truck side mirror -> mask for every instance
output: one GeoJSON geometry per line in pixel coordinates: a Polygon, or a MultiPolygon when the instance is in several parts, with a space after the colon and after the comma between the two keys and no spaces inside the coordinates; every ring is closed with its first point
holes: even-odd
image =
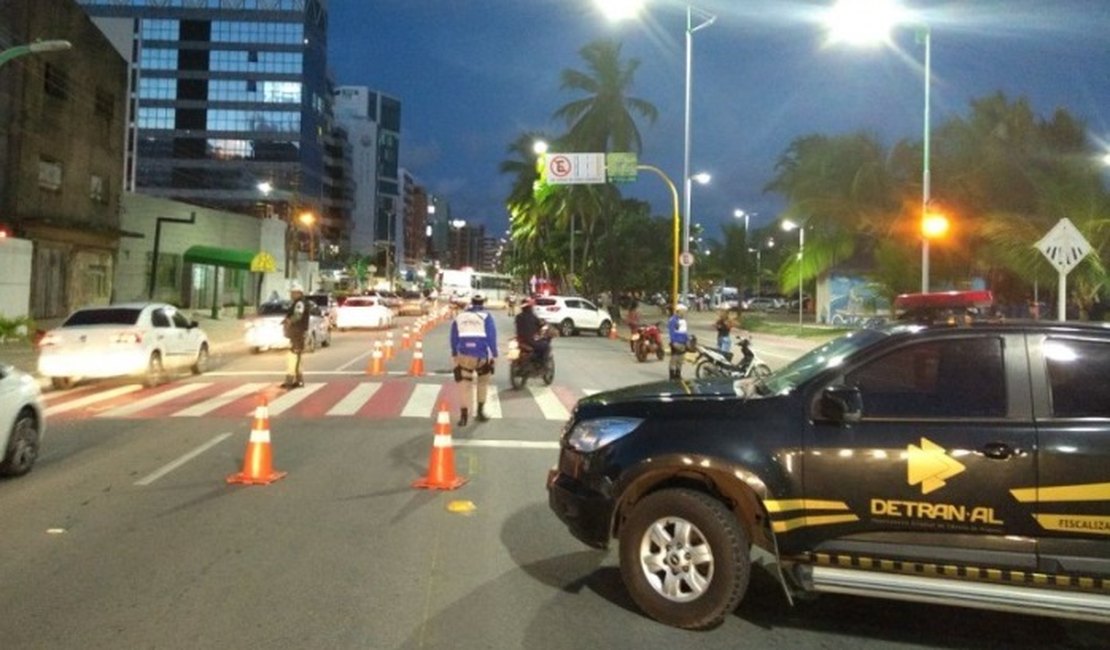
{"type": "Polygon", "coordinates": [[[861,393],[858,388],[842,385],[828,386],[822,394],[818,406],[820,419],[840,423],[854,423],[859,422],[862,416],[863,405],[861,393]]]}

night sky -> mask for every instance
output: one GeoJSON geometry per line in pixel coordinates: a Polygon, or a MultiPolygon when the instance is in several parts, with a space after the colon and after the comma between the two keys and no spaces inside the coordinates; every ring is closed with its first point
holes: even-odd
{"type": "MultiPolygon", "coordinates": [[[[631,94],[653,103],[661,113],[654,125],[639,122],[645,146],[640,161],[659,166],[682,188],[685,2],[650,0],[639,20],[609,22],[591,0],[330,0],[329,63],[339,84],[368,86],[399,98],[403,102],[401,162],[432,192],[450,201],[454,217],[484,222],[494,235],[508,226],[504,202],[511,179],[497,171],[511,141],[525,131],[565,132],[566,126],[551,119],[555,109],[580,96],[559,89],[559,74],[565,68],[586,69],[577,50],[597,38],[614,38],[622,44],[622,56],[641,60],[631,94]]],[[[716,23],[694,34],[691,173],[706,171],[714,175],[710,186],[694,186],[692,215],[715,238],[737,208],[757,213],[756,226],[774,219],[784,201],[761,190],[774,174],[774,164],[795,138],[812,133],[832,135],[867,130],[889,145],[902,138],[922,139],[924,101],[923,52],[910,25],[892,31],[893,47],[862,48],[829,44],[821,16],[832,0],[703,0],[693,6],[717,15],[716,23]]],[[[1042,119],[1061,106],[1086,123],[1093,143],[1110,152],[1110,0],[904,0],[903,5],[930,26],[932,42],[932,123],[934,130],[949,117],[968,114],[970,100],[1002,90],[1011,100],[1025,96],[1042,119]]],[[[635,184],[622,186],[622,193],[651,201],[654,214],[670,214],[670,195],[657,177],[643,174],[635,184]]],[[[934,185],[933,195],[943,197],[943,188],[934,185]]]]}

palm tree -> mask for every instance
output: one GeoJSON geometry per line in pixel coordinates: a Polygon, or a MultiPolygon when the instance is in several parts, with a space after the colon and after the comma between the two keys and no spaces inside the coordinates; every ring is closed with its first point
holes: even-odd
{"type": "Polygon", "coordinates": [[[652,123],[657,119],[658,112],[655,106],[645,100],[627,95],[633,84],[633,77],[640,64],[640,60],[634,58],[622,63],[620,57],[621,44],[608,40],[599,40],[585,46],[579,51],[590,71],[566,69],[561,74],[561,89],[584,92],[587,96],[567,103],[555,112],[554,117],[566,121],[569,131],[563,141],[577,151],[590,152],[642,152],[642,140],[633,112],[652,123]]]}

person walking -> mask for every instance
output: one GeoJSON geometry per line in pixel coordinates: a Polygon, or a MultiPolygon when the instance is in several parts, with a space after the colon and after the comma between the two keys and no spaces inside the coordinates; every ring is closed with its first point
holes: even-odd
{"type": "Polygon", "coordinates": [[[687,306],[681,302],[675,306],[674,313],[668,321],[668,330],[671,352],[671,356],[669,368],[671,380],[681,380],[682,367],[689,342],[688,326],[686,318],[687,306]]]}
{"type": "Polygon", "coordinates": [[[629,328],[629,338],[630,350],[635,354],[636,341],[633,337],[639,332],[641,321],[641,317],[639,309],[639,302],[632,297],[626,317],[626,322],[629,328]]]}
{"type": "Polygon", "coordinates": [[[476,418],[480,423],[489,420],[484,410],[490,379],[494,371],[494,361],[498,355],[496,329],[493,317],[484,307],[485,299],[481,293],[474,293],[471,298],[470,306],[453,319],[450,332],[450,344],[455,380],[460,389],[460,399],[461,411],[458,426],[467,426],[470,409],[476,398],[477,405],[476,418]]]}
{"type": "Polygon", "coordinates": [[[290,342],[290,347],[286,357],[286,367],[285,380],[281,387],[288,389],[296,388],[304,386],[301,364],[310,317],[310,307],[302,287],[299,282],[293,281],[290,286],[291,301],[283,322],[283,332],[290,342]]]}

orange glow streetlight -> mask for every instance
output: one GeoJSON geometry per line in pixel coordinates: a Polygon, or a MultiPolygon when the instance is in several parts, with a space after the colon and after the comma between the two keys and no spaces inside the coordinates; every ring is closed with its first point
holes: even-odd
{"type": "Polygon", "coordinates": [[[298,215],[297,219],[305,228],[309,238],[309,261],[315,261],[315,247],[314,226],[317,220],[316,214],[310,211],[303,211],[298,215]]]}
{"type": "Polygon", "coordinates": [[[922,235],[928,240],[939,239],[945,237],[949,230],[950,224],[946,215],[936,212],[926,212],[923,217],[922,222],[922,235]]]}

